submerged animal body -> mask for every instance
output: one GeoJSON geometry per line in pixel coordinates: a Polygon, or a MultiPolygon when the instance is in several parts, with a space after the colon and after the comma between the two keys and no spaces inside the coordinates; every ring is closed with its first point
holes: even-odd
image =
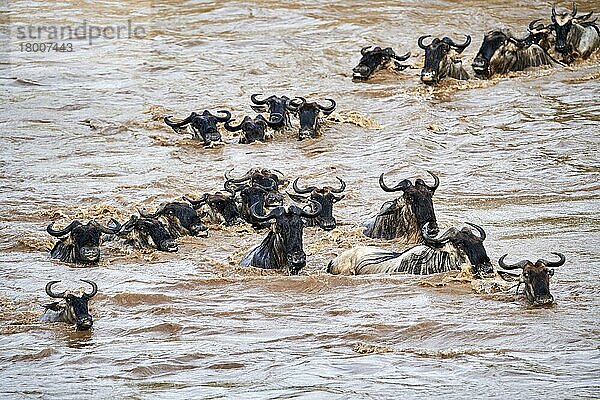
{"type": "Polygon", "coordinates": [[[316,102],[308,102],[302,97],[297,97],[289,102],[288,108],[298,116],[300,124],[298,135],[298,140],[302,140],[308,138],[315,138],[320,136],[320,115],[321,113],[326,116],[330,115],[336,108],[336,102],[332,99],[326,99],[330,102],[330,106],[324,106],[316,102]]]}
{"type": "Polygon", "coordinates": [[[215,143],[222,142],[221,135],[217,128],[217,123],[225,123],[231,119],[231,112],[224,110],[218,111],[224,114],[224,116],[213,115],[210,111],[204,110],[202,114],[198,114],[193,112],[186,118],[179,122],[172,121],[170,116],[164,118],[164,122],[176,132],[180,132],[189,126],[191,129],[193,139],[198,140],[203,140],[204,146],[209,146],[215,143]]]}
{"type": "Polygon", "coordinates": [[[252,109],[258,112],[268,111],[270,127],[275,130],[280,130],[291,125],[288,109],[287,107],[290,100],[288,97],[284,96],[280,97],[273,95],[262,100],[257,97],[262,95],[260,94],[251,94],[252,109]]]}
{"type": "Polygon", "coordinates": [[[208,228],[202,222],[200,217],[190,204],[181,202],[170,202],[162,204],[156,212],[150,213],[140,210],[140,215],[145,218],[160,220],[167,229],[172,237],[177,238],[183,236],[208,236],[208,228]]]}
{"type": "Polygon", "coordinates": [[[240,217],[239,210],[235,198],[235,192],[218,192],[213,194],[205,193],[199,200],[194,200],[184,196],[184,200],[188,201],[195,210],[199,211],[204,219],[205,215],[210,223],[218,224],[222,224],[226,226],[230,226],[243,221],[240,217]]]}
{"type": "Polygon", "coordinates": [[[174,252],[178,251],[178,244],[175,239],[165,227],[162,222],[155,218],[139,217],[132,215],[130,219],[124,224],[121,230],[116,236],[124,238],[126,243],[140,249],[150,249],[155,248],[160,251],[169,252],[174,252]]]}

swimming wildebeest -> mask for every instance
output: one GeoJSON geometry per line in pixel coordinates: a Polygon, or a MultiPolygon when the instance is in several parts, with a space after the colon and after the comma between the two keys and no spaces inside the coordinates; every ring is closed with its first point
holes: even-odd
{"type": "Polygon", "coordinates": [[[288,194],[294,201],[305,202],[310,199],[311,200],[317,202],[321,205],[321,211],[317,217],[306,219],[306,226],[318,226],[325,230],[333,230],[336,226],[336,220],[333,216],[333,204],[343,199],[344,195],[338,196],[337,194],[341,193],[346,189],[346,184],[341,178],[336,177],[340,183],[340,187],[336,188],[329,186],[325,186],[319,189],[315,186],[311,186],[304,188],[298,187],[298,182],[299,178],[296,178],[293,183],[293,189],[298,194],[288,194]]]}
{"type": "Polygon", "coordinates": [[[320,113],[326,116],[330,115],[336,108],[336,102],[332,99],[325,99],[331,103],[328,107],[323,106],[316,102],[311,102],[307,103],[303,97],[296,97],[288,103],[288,109],[295,113],[298,116],[300,124],[298,140],[302,140],[306,138],[315,138],[320,135],[320,113]]]}
{"type": "Polygon", "coordinates": [[[467,223],[478,231],[479,235],[474,234],[468,227],[459,230],[452,228],[447,231],[439,238],[430,237],[427,233],[427,225],[423,229],[424,244],[415,246],[402,252],[395,252],[369,246],[360,246],[345,251],[329,263],[327,271],[333,274],[355,275],[385,273],[402,273],[423,275],[458,270],[464,265],[469,265],[474,276],[480,277],[493,272],[493,268],[483,245],[486,235],[483,229],[475,224],[467,223]]]}
{"type": "Polygon", "coordinates": [[[573,2],[573,8],[571,13],[566,12],[559,14],[556,13],[555,6],[552,7],[552,24],[547,27],[551,29],[556,33],[555,50],[562,55],[563,61],[570,63],[575,59],[579,58],[586,59],[593,53],[600,48],[600,29],[595,20],[588,21],[594,12],[578,16],[575,2],[573,2]]]}
{"type": "Polygon", "coordinates": [[[406,69],[410,65],[405,65],[400,62],[406,61],[412,54],[409,52],[401,56],[396,55],[393,49],[389,47],[383,49],[379,46],[371,48],[373,46],[366,46],[361,49],[361,54],[362,56],[357,66],[353,68],[353,79],[363,81],[368,80],[373,73],[379,70],[391,67],[399,71],[406,69]]]}
{"type": "Polygon", "coordinates": [[[384,173],[379,177],[379,185],[385,192],[402,192],[402,195],[394,200],[384,203],[377,215],[366,223],[365,235],[372,238],[391,239],[401,239],[409,244],[422,242],[421,228],[428,223],[428,234],[433,237],[439,232],[438,228],[432,198],[439,185],[439,178],[429,170],[428,172],[434,179],[434,186],[429,186],[421,179],[416,179],[414,185],[407,178],[391,188],[384,183],[384,173]]]}
{"type": "Polygon", "coordinates": [[[240,265],[269,269],[286,269],[290,275],[297,275],[306,264],[306,255],[303,249],[303,229],[304,225],[303,218],[314,218],[320,213],[321,207],[319,203],[309,200],[313,208],[310,212],[304,210],[294,205],[288,207],[280,206],[273,209],[266,215],[258,215],[258,209],[256,204],[251,207],[251,212],[258,221],[267,222],[273,220],[270,231],[262,242],[245,256],[240,265]]]}
{"type": "MultiPolygon", "coordinates": [[[[241,218],[252,225],[255,229],[259,229],[269,226],[261,220],[254,218],[255,214],[262,216],[265,215],[266,209],[271,206],[275,205],[274,200],[274,195],[281,195],[277,190],[277,184],[272,180],[270,186],[264,186],[256,181],[254,182],[237,184],[227,181],[225,184],[226,189],[232,190],[234,193],[239,191],[240,195],[239,211],[241,218]],[[256,211],[252,214],[251,207],[256,205],[256,211]]],[[[283,200],[283,195],[281,198],[277,197],[277,203],[281,204],[283,200]]]]}
{"type": "Polygon", "coordinates": [[[59,230],[55,230],[52,223],[48,225],[47,232],[51,235],[60,239],[51,250],[51,257],[65,262],[86,264],[91,263],[97,263],[100,258],[101,233],[116,234],[121,228],[121,224],[116,220],[111,218],[110,225],[106,227],[93,220],[84,225],[80,221],[76,220],[72,222],[66,227],[59,230]]]}
{"type": "Polygon", "coordinates": [[[161,221],[173,237],[177,238],[181,236],[208,236],[208,228],[202,222],[196,211],[190,204],[181,202],[170,202],[162,204],[156,212],[152,213],[148,213],[142,210],[138,210],[141,216],[145,218],[155,218],[161,221]]]}
{"type": "Polygon", "coordinates": [[[273,128],[277,127],[283,122],[283,116],[279,116],[277,121],[266,120],[262,115],[258,115],[253,119],[247,115],[241,123],[236,126],[231,125],[229,121],[225,122],[224,126],[228,131],[233,132],[242,131],[239,141],[240,144],[249,144],[258,141],[266,141],[270,139],[271,135],[267,134],[266,131],[267,126],[273,128]]]}
{"type": "MultiPolygon", "coordinates": [[[[279,191],[286,187],[288,182],[283,173],[275,169],[257,168],[253,168],[248,171],[242,177],[236,178],[229,175],[232,170],[228,171],[224,174],[226,181],[224,185],[225,190],[234,194],[241,191],[247,187],[256,187],[265,191],[264,198],[264,206],[267,207],[283,204],[283,194],[279,191]]],[[[254,196],[263,196],[259,191],[247,191],[247,195],[244,195],[239,208],[243,218],[249,221],[251,219],[249,207],[259,199],[254,196]],[[246,201],[243,200],[248,197],[246,201]]]]}
{"type": "Polygon", "coordinates": [[[527,38],[522,39],[516,38],[509,30],[493,30],[485,34],[482,44],[472,64],[472,67],[476,75],[480,78],[489,78],[496,74],[503,74],[512,71],[520,71],[530,67],[536,67],[546,65],[552,65],[552,60],[548,53],[538,44],[539,38],[531,31],[527,38]]]}
{"type": "Polygon", "coordinates": [[[463,67],[461,61],[455,59],[455,56],[461,53],[468,47],[471,42],[471,37],[466,34],[466,40],[463,44],[458,44],[448,37],[441,39],[435,37],[429,45],[425,45],[422,41],[432,35],[421,36],[418,40],[418,46],[425,51],[425,59],[424,66],[421,72],[421,81],[426,84],[431,85],[436,84],[441,80],[447,77],[462,80],[468,80],[469,76],[463,67]]]}
{"type": "Polygon", "coordinates": [[[223,224],[226,226],[231,226],[241,221],[239,212],[235,197],[235,192],[218,192],[214,194],[204,193],[199,200],[193,200],[184,196],[184,200],[189,202],[195,210],[199,211],[203,217],[206,216],[209,222],[216,224],[223,224]]]}
{"type": "Polygon", "coordinates": [[[262,100],[257,98],[262,94],[252,94],[251,99],[252,103],[251,108],[258,112],[268,111],[269,115],[269,122],[271,123],[270,127],[275,130],[281,129],[291,125],[287,106],[290,100],[287,96],[278,97],[273,95],[262,100]]]}
{"type": "Polygon", "coordinates": [[[209,146],[214,143],[222,142],[221,135],[216,127],[218,122],[224,123],[231,119],[231,112],[224,110],[217,111],[225,116],[220,116],[214,115],[205,109],[201,115],[193,112],[185,119],[179,122],[174,122],[169,119],[173,116],[168,116],[164,118],[164,122],[176,132],[178,133],[187,126],[191,127],[193,139],[199,140],[202,139],[204,146],[209,146]]]}
{"type": "Polygon", "coordinates": [[[45,313],[40,317],[40,321],[45,322],[64,322],[71,325],[76,325],[76,329],[82,331],[92,329],[93,321],[88,309],[88,301],[95,296],[98,290],[97,286],[93,281],[81,279],[92,286],[92,292],[88,294],[84,292],[78,296],[72,293],[68,293],[64,291],[60,293],[56,293],[52,292],[52,286],[61,281],[49,281],[44,289],[49,297],[63,300],[45,305],[45,313]]]}
{"type": "Polygon", "coordinates": [[[558,256],[560,260],[551,262],[540,258],[535,264],[528,260],[524,260],[514,264],[506,264],[504,260],[507,254],[503,255],[498,262],[500,268],[508,270],[522,269],[521,274],[513,274],[503,271],[497,271],[503,279],[510,281],[518,280],[517,293],[519,284],[524,284],[526,299],[534,306],[553,304],[554,299],[550,292],[550,278],[554,273],[553,269],[561,266],[565,263],[566,259],[564,255],[560,253],[551,253],[558,256]]]}
{"type": "Polygon", "coordinates": [[[121,230],[116,236],[124,238],[126,243],[132,245],[137,248],[155,248],[161,251],[170,252],[174,252],[178,251],[178,243],[171,234],[165,227],[162,222],[155,218],[139,217],[133,214],[128,221],[123,226],[121,230]]]}

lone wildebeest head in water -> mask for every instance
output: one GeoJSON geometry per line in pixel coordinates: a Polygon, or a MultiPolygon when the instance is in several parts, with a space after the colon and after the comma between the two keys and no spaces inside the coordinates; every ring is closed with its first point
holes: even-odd
{"type": "Polygon", "coordinates": [[[556,32],[555,50],[562,55],[564,61],[570,63],[577,58],[581,58],[586,59],[594,52],[600,48],[600,29],[596,23],[596,20],[588,21],[594,12],[582,15],[577,15],[577,8],[575,2],[573,2],[572,12],[557,14],[555,6],[552,7],[552,24],[548,27],[556,32]]]}
{"type": "Polygon", "coordinates": [[[519,284],[524,284],[526,298],[533,306],[548,305],[553,303],[554,299],[550,292],[550,278],[554,273],[553,269],[561,266],[565,263],[566,259],[564,255],[560,253],[552,253],[559,257],[559,261],[547,261],[543,259],[539,259],[535,264],[528,260],[524,260],[514,264],[506,264],[504,260],[507,254],[503,255],[498,262],[500,267],[507,270],[522,269],[521,273],[516,275],[503,271],[497,271],[504,280],[518,280],[519,284]]]}
{"type": "Polygon", "coordinates": [[[336,106],[336,102],[332,99],[325,99],[330,102],[330,106],[323,106],[316,102],[308,102],[302,97],[296,97],[288,103],[288,108],[298,116],[300,124],[298,140],[302,140],[306,138],[315,138],[320,135],[320,124],[319,117],[320,113],[327,116],[335,110],[336,106]]]}
{"type": "Polygon", "coordinates": [[[434,179],[434,186],[429,186],[421,179],[416,179],[414,185],[410,180],[405,179],[395,186],[390,188],[384,183],[384,173],[379,177],[379,185],[385,191],[391,193],[402,192],[402,196],[392,201],[384,203],[376,217],[367,222],[364,234],[372,238],[391,239],[402,238],[408,243],[418,243],[422,242],[421,228],[428,223],[428,234],[434,236],[438,233],[438,228],[432,198],[439,185],[439,180],[436,175],[428,171],[434,179]]]}
{"type": "Polygon", "coordinates": [[[184,196],[184,200],[189,202],[196,211],[200,209],[200,213],[207,216],[209,221],[216,224],[223,224],[227,226],[233,225],[239,221],[240,216],[237,204],[235,198],[235,192],[218,192],[214,194],[204,193],[200,199],[194,200],[184,196]]]}
{"type": "Polygon", "coordinates": [[[128,221],[123,226],[121,230],[117,235],[125,239],[127,243],[139,248],[155,248],[160,251],[169,252],[174,252],[178,251],[178,243],[164,226],[161,221],[155,218],[139,217],[132,215],[128,221]]]}
{"type": "Polygon", "coordinates": [[[164,118],[164,122],[176,132],[178,133],[187,126],[190,126],[192,130],[192,137],[197,140],[203,139],[204,146],[208,146],[213,143],[222,142],[221,135],[217,128],[217,122],[228,122],[231,118],[231,112],[224,110],[217,111],[225,115],[221,116],[214,115],[207,110],[205,110],[201,115],[193,112],[185,119],[179,122],[173,122],[170,116],[164,118]]]}
{"type": "Polygon", "coordinates": [[[121,230],[121,225],[118,221],[111,219],[110,225],[106,227],[93,220],[84,225],[80,221],[76,220],[72,222],[66,227],[60,230],[55,230],[53,227],[54,223],[49,224],[46,231],[53,236],[59,238],[59,240],[51,251],[51,257],[65,262],[86,264],[91,263],[97,263],[100,258],[101,233],[114,234],[121,230]]]}
{"type": "Polygon", "coordinates": [[[248,254],[244,258],[241,262],[241,266],[249,266],[268,269],[286,269],[290,275],[297,275],[306,264],[306,255],[303,249],[303,229],[304,225],[303,218],[314,218],[320,213],[321,207],[319,203],[311,201],[313,209],[309,212],[294,205],[288,207],[280,206],[275,208],[265,215],[258,215],[258,209],[256,204],[251,207],[251,211],[255,219],[262,222],[272,221],[271,230],[263,241],[248,254]]]}
{"type": "Polygon", "coordinates": [[[353,79],[357,81],[367,81],[373,73],[384,68],[392,67],[397,70],[401,71],[407,68],[409,66],[400,63],[406,61],[412,54],[409,52],[401,56],[396,55],[393,49],[389,47],[384,49],[378,47],[366,46],[361,49],[361,54],[362,56],[357,66],[353,68],[353,79]]]}
{"type": "Polygon", "coordinates": [[[177,202],[163,203],[155,213],[148,213],[142,210],[138,210],[142,217],[151,219],[156,218],[160,220],[165,226],[171,235],[175,238],[188,235],[193,236],[208,236],[208,228],[202,222],[200,217],[191,205],[187,203],[177,202]]]}
{"type": "Polygon", "coordinates": [[[441,80],[447,77],[461,80],[465,80],[469,79],[468,73],[464,69],[460,60],[453,58],[458,54],[462,53],[471,42],[471,37],[466,34],[466,40],[463,44],[458,44],[448,37],[442,39],[434,38],[430,45],[425,45],[423,41],[432,35],[427,35],[419,37],[418,42],[419,47],[425,50],[425,61],[424,66],[421,72],[421,81],[426,84],[431,85],[436,84],[441,80]]]}
{"type": "Polygon", "coordinates": [[[47,309],[40,319],[43,322],[64,322],[71,325],[75,325],[77,330],[85,331],[91,329],[93,324],[92,316],[89,314],[88,301],[96,295],[98,288],[94,282],[89,280],[81,280],[92,286],[92,292],[88,294],[84,292],[78,296],[72,293],[68,293],[64,291],[60,293],[53,293],[52,286],[61,281],[51,281],[47,283],[45,290],[48,296],[62,300],[43,306],[47,309]]]}
{"type": "Polygon", "coordinates": [[[230,124],[230,121],[225,122],[224,126],[228,131],[233,132],[242,131],[239,142],[241,144],[248,144],[257,141],[261,141],[263,142],[271,138],[266,133],[267,126],[272,128],[277,127],[283,122],[283,116],[279,116],[277,121],[266,120],[262,115],[258,115],[253,119],[247,115],[241,123],[236,126],[230,124]]]}
{"type": "Polygon", "coordinates": [[[293,183],[293,189],[298,194],[288,194],[294,201],[305,202],[310,199],[311,200],[317,202],[321,205],[321,211],[318,216],[306,220],[306,226],[318,226],[325,230],[333,230],[336,226],[336,220],[333,214],[333,205],[344,198],[344,195],[338,196],[337,194],[341,193],[346,189],[346,184],[341,178],[336,177],[340,183],[340,187],[336,188],[329,186],[325,186],[319,189],[315,186],[311,186],[304,188],[298,187],[298,182],[299,178],[296,178],[293,183]]]}
{"type": "Polygon", "coordinates": [[[278,130],[290,125],[290,120],[287,106],[290,100],[287,96],[278,97],[274,95],[261,100],[257,97],[262,95],[260,94],[252,94],[251,99],[252,103],[251,108],[258,112],[268,111],[269,117],[270,127],[275,130],[278,130]]]}

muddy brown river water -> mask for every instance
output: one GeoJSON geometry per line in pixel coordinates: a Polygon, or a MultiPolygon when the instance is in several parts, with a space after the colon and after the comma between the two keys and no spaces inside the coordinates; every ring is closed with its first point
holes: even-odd
{"type": "MultiPolygon", "coordinates": [[[[75,2],[3,1],[1,5],[0,229],[0,398],[35,398],[372,399],[423,398],[600,398],[600,254],[600,156],[600,61],[590,60],[573,66],[532,70],[488,81],[450,82],[430,90],[417,80],[422,56],[415,40],[421,35],[474,36],[462,59],[468,68],[487,29],[505,26],[524,36],[529,20],[550,16],[550,5],[543,2],[495,1],[415,1],[177,2],[173,1],[75,2]],[[64,225],[74,218],[125,219],[139,207],[153,208],[162,202],[221,189],[223,171],[234,167],[238,175],[255,166],[274,168],[313,184],[334,183],[336,175],[348,182],[347,197],[334,207],[340,227],[331,233],[304,229],[308,265],[298,277],[237,267],[241,257],[265,235],[242,227],[227,229],[211,227],[210,238],[184,238],[176,254],[128,252],[113,243],[102,248],[103,260],[98,267],[78,268],[48,259],[52,241],[44,229],[51,220],[64,225]],[[427,176],[426,169],[436,172],[442,180],[433,200],[442,229],[473,221],[487,230],[486,250],[494,261],[507,252],[510,260],[549,258],[552,251],[564,252],[568,263],[557,269],[550,286],[557,303],[551,308],[532,308],[511,293],[476,294],[467,280],[431,286],[412,276],[332,277],[324,272],[329,258],[360,241],[360,224],[390,198],[377,184],[379,174],[386,171],[390,181],[427,176]],[[165,128],[158,119],[167,112],[183,118],[192,111],[230,109],[236,117],[254,113],[249,107],[252,92],[337,100],[337,120],[325,122],[322,139],[296,141],[293,129],[266,144],[240,145],[226,133],[227,146],[208,150],[165,128]],[[64,325],[40,323],[46,281],[57,279],[70,289],[81,286],[80,278],[97,281],[100,291],[91,303],[95,330],[85,333],[64,325]],[[20,44],[37,40],[18,39],[18,26],[64,27],[69,25],[126,26],[128,20],[144,31],[129,39],[71,40],[74,52],[20,52],[20,44]],[[398,53],[413,51],[412,68],[400,73],[383,70],[370,83],[353,83],[351,77],[362,47],[370,44],[393,47],[398,53]]],[[[600,11],[599,2],[580,1],[580,11],[600,11]]]]}

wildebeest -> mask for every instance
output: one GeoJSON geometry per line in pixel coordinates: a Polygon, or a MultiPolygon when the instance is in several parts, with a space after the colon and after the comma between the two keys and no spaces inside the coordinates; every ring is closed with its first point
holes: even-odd
{"type": "Polygon", "coordinates": [[[60,230],[55,230],[52,223],[48,224],[47,231],[50,235],[60,238],[51,251],[51,257],[65,262],[86,264],[91,263],[97,263],[100,258],[101,233],[113,234],[117,233],[121,228],[121,224],[116,220],[111,218],[110,225],[106,227],[93,220],[84,225],[80,221],[76,220],[72,222],[66,227],[60,230]]]}
{"type": "Polygon", "coordinates": [[[503,74],[512,71],[520,71],[530,67],[536,67],[546,65],[552,65],[552,60],[548,53],[538,43],[537,36],[532,32],[529,33],[528,37],[521,39],[515,37],[510,31],[503,29],[496,29],[485,34],[482,44],[473,62],[472,67],[476,75],[480,78],[489,78],[496,74],[503,74]]]}
{"type": "Polygon", "coordinates": [[[205,109],[201,115],[193,112],[185,119],[179,122],[174,122],[169,119],[173,116],[168,116],[164,118],[164,122],[176,132],[178,133],[185,127],[190,126],[192,130],[192,138],[198,140],[202,139],[204,146],[209,146],[214,143],[222,142],[221,135],[216,127],[218,122],[224,123],[231,119],[231,112],[224,110],[217,111],[225,116],[220,116],[214,115],[205,109]]]}
{"type": "MultiPolygon", "coordinates": [[[[266,190],[266,196],[265,200],[267,206],[278,205],[282,204],[283,200],[283,195],[279,191],[288,185],[288,181],[285,176],[281,171],[275,169],[257,168],[253,168],[248,171],[242,177],[236,178],[229,175],[232,170],[227,171],[224,175],[226,181],[224,186],[225,190],[234,193],[241,190],[246,186],[256,186],[266,190]]],[[[248,207],[252,205],[254,203],[249,203],[248,207]]],[[[245,211],[249,212],[249,208],[245,211]]]]}
{"type": "Polygon", "coordinates": [[[262,100],[257,97],[262,95],[260,94],[252,94],[251,99],[252,103],[251,108],[258,112],[268,111],[269,115],[269,122],[271,123],[270,127],[275,130],[281,129],[286,126],[290,126],[290,120],[287,106],[290,100],[288,97],[284,96],[280,97],[273,95],[262,100]]]}
{"type": "MultiPolygon", "coordinates": [[[[256,229],[264,228],[269,225],[254,217],[255,214],[261,216],[265,214],[267,208],[276,204],[273,200],[275,199],[274,194],[280,194],[277,190],[276,184],[272,181],[270,186],[266,187],[257,182],[235,184],[229,181],[225,183],[226,188],[240,193],[240,199],[239,210],[241,218],[252,225],[256,229]],[[256,211],[252,214],[251,207],[256,205],[256,211]]],[[[281,204],[283,200],[283,195],[278,199],[277,203],[281,204]]]]}
{"type": "Polygon", "coordinates": [[[75,325],[77,330],[83,331],[92,329],[93,321],[88,309],[88,301],[96,295],[98,287],[93,281],[81,279],[92,286],[92,292],[88,294],[84,292],[79,296],[65,291],[58,293],[52,292],[52,286],[61,281],[51,281],[47,283],[45,290],[48,296],[54,298],[63,300],[64,302],[59,301],[45,305],[45,313],[39,318],[43,322],[64,322],[71,325],[75,325]]]}
{"type": "Polygon", "coordinates": [[[267,126],[274,128],[279,126],[283,120],[283,116],[279,116],[277,120],[273,122],[265,119],[262,115],[258,115],[253,119],[247,115],[240,124],[236,126],[232,126],[229,121],[225,122],[224,126],[228,131],[233,132],[242,131],[239,141],[240,144],[249,144],[258,141],[266,141],[270,139],[271,135],[267,134],[266,131],[267,126]]]}
{"type": "Polygon", "coordinates": [[[208,236],[208,228],[202,222],[200,217],[190,204],[181,202],[170,202],[162,204],[156,212],[152,213],[148,213],[142,210],[138,210],[141,216],[145,218],[156,218],[160,220],[174,238],[187,235],[194,236],[208,236]]]}
{"type": "Polygon", "coordinates": [[[441,80],[447,77],[462,80],[469,80],[469,75],[462,66],[462,62],[453,58],[458,54],[462,53],[471,42],[471,37],[466,34],[466,40],[463,44],[458,44],[448,37],[441,39],[435,37],[429,45],[424,45],[423,41],[432,35],[421,36],[418,40],[418,46],[425,51],[425,59],[424,66],[421,72],[421,81],[426,84],[431,85],[436,84],[441,80]]]}
{"type": "Polygon", "coordinates": [[[452,228],[447,231],[439,238],[430,237],[427,233],[427,226],[423,226],[423,236],[426,244],[414,246],[403,252],[395,252],[369,246],[360,246],[345,251],[329,263],[327,271],[333,274],[355,275],[383,273],[401,273],[423,275],[458,270],[465,264],[470,266],[472,272],[477,278],[493,272],[493,268],[483,245],[486,235],[483,229],[475,224],[467,223],[479,232],[479,236],[475,235],[468,227],[459,230],[452,228]]]}
{"type": "Polygon", "coordinates": [[[305,202],[310,199],[311,200],[317,202],[321,205],[321,211],[318,216],[306,219],[306,226],[318,226],[325,230],[333,230],[336,226],[336,220],[333,214],[333,204],[343,199],[344,195],[339,196],[335,194],[341,193],[346,189],[346,184],[341,178],[336,177],[340,183],[340,187],[336,188],[329,186],[325,186],[319,189],[315,186],[311,186],[304,188],[298,187],[298,182],[299,178],[296,178],[293,183],[293,189],[298,194],[288,194],[294,201],[305,202]]]}
{"type": "Polygon", "coordinates": [[[524,260],[514,264],[506,264],[504,260],[507,254],[503,255],[498,262],[500,268],[510,270],[521,269],[521,274],[514,274],[504,271],[497,271],[503,279],[511,281],[518,280],[517,293],[519,284],[524,284],[525,290],[524,292],[528,301],[535,306],[552,304],[554,299],[550,292],[550,278],[554,273],[553,269],[563,265],[566,260],[565,256],[560,253],[551,253],[558,256],[560,260],[551,262],[540,258],[535,264],[528,260],[524,260]]]}
{"type": "Polygon", "coordinates": [[[126,243],[138,248],[155,248],[161,251],[168,252],[174,252],[178,251],[178,243],[171,234],[165,227],[162,222],[155,218],[139,217],[133,214],[128,221],[123,226],[117,236],[125,239],[126,243]]]}
{"type": "Polygon", "coordinates": [[[306,264],[306,255],[303,249],[303,229],[304,225],[303,218],[314,218],[320,213],[321,207],[319,203],[310,200],[313,209],[309,212],[294,205],[288,207],[280,206],[273,209],[266,215],[258,215],[258,209],[256,204],[251,207],[251,211],[255,219],[262,222],[273,220],[270,231],[262,242],[247,254],[241,262],[241,266],[249,266],[268,269],[287,269],[288,273],[296,276],[306,264]]]}
{"type": "Polygon", "coordinates": [[[439,178],[429,170],[428,172],[434,179],[434,186],[429,186],[421,179],[416,179],[414,185],[407,178],[391,188],[384,183],[384,174],[382,173],[379,179],[379,185],[385,191],[391,193],[401,191],[402,195],[394,200],[384,203],[377,215],[366,223],[365,235],[372,238],[391,239],[401,239],[408,243],[418,243],[422,242],[421,228],[428,223],[428,234],[433,236],[438,233],[438,228],[432,198],[439,185],[439,178]]]}
{"type": "Polygon", "coordinates": [[[573,1],[573,8],[571,13],[565,12],[557,15],[555,6],[552,7],[552,24],[548,27],[556,32],[555,50],[562,55],[563,61],[570,63],[577,58],[586,59],[594,52],[600,48],[600,29],[596,23],[596,20],[588,21],[594,12],[583,15],[577,15],[577,7],[573,1]]]}
{"type": "Polygon", "coordinates": [[[368,80],[373,73],[379,70],[391,67],[399,71],[406,69],[410,65],[405,65],[400,62],[406,61],[412,54],[409,52],[401,56],[396,55],[393,49],[389,47],[383,49],[379,46],[371,48],[373,46],[366,46],[361,49],[361,58],[357,66],[353,68],[353,79],[363,81],[368,80]]]}
{"type": "Polygon", "coordinates": [[[189,202],[195,210],[199,211],[202,216],[207,216],[209,222],[216,224],[223,224],[227,226],[231,226],[240,221],[240,216],[237,204],[235,198],[235,192],[218,192],[214,194],[204,193],[199,200],[193,200],[184,196],[184,200],[189,202]]]}
{"type": "Polygon", "coordinates": [[[295,113],[298,116],[300,124],[298,140],[302,140],[306,138],[315,138],[320,135],[320,121],[319,114],[322,112],[326,117],[336,109],[336,102],[332,99],[325,99],[331,103],[328,107],[323,106],[316,102],[308,102],[302,97],[296,97],[288,103],[288,109],[295,113]]]}

